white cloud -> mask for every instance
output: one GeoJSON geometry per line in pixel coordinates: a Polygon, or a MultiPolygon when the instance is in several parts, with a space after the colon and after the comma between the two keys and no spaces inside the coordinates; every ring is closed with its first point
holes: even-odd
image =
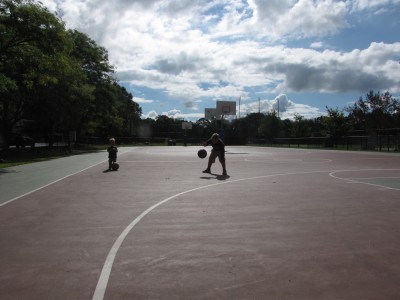
{"type": "Polygon", "coordinates": [[[153,100],[148,100],[143,98],[137,97],[134,96],[133,99],[133,101],[140,104],[147,103],[152,103],[155,101],[153,100]]]}
{"type": "MultiPolygon", "coordinates": [[[[73,28],[86,33],[109,51],[110,62],[116,66],[117,78],[126,85],[137,88],[141,87],[162,91],[167,101],[180,102],[180,107],[165,113],[176,116],[196,115],[196,111],[202,111],[202,105],[206,100],[228,99],[242,95],[246,99],[251,89],[277,95],[292,92],[303,92],[332,93],[352,91],[362,93],[371,89],[389,90],[393,93],[400,92],[400,66],[399,62],[400,43],[383,43],[371,42],[369,46],[347,52],[326,50],[327,39],[349,26],[349,15],[369,9],[377,10],[387,5],[399,4],[400,0],[358,0],[354,1],[316,0],[251,0],[213,1],[173,0],[158,1],[134,0],[103,1],[97,0],[44,0],[44,4],[52,10],[57,9],[69,28],[73,28]],[[297,41],[308,37],[307,48],[284,46],[289,41],[297,41]],[[191,110],[189,114],[181,113],[185,109],[191,110]],[[310,45],[311,38],[317,40],[310,45]]],[[[303,107],[288,100],[285,113],[290,113],[294,110],[316,113],[313,107],[303,107]]],[[[140,95],[135,101],[144,105],[157,103],[150,95],[140,95]]],[[[258,101],[244,104],[243,109],[254,112],[258,111],[258,101]]],[[[274,100],[262,100],[262,109],[272,109],[274,100]]],[[[145,115],[153,117],[158,114],[152,109],[145,115]]]]}
{"type": "Polygon", "coordinates": [[[324,48],[324,43],[322,42],[313,42],[310,46],[310,48],[318,49],[323,48],[324,48]]]}
{"type": "Polygon", "coordinates": [[[288,34],[292,35],[297,34],[304,37],[323,36],[329,34],[335,33],[339,30],[346,27],[347,23],[345,19],[346,15],[346,4],[341,1],[323,1],[301,0],[296,3],[279,21],[279,34],[288,34]]]}
{"type": "Polygon", "coordinates": [[[297,114],[298,115],[302,116],[306,119],[312,119],[320,116],[325,114],[325,112],[321,112],[318,108],[312,107],[308,105],[302,104],[294,104],[294,105],[290,107],[287,111],[281,114],[280,113],[280,118],[283,119],[289,119],[293,120],[297,114]]]}
{"type": "Polygon", "coordinates": [[[272,105],[272,110],[280,113],[284,113],[285,112],[292,107],[296,105],[294,102],[290,101],[286,95],[284,94],[282,94],[275,98],[272,105]]]}
{"type": "Polygon", "coordinates": [[[293,38],[322,36],[335,33],[339,30],[348,26],[346,19],[347,5],[345,1],[338,1],[328,0],[322,1],[302,0],[298,1],[288,0],[278,0],[270,1],[254,0],[257,19],[257,31],[261,31],[261,35],[266,36],[272,39],[281,39],[286,36],[293,38]]]}
{"type": "Polygon", "coordinates": [[[52,0],[41,0],[40,2],[46,7],[47,7],[49,11],[53,13],[54,11],[55,13],[57,9],[57,5],[56,1],[52,0]]]}
{"type": "Polygon", "coordinates": [[[153,111],[149,111],[147,114],[143,115],[142,114],[142,119],[146,119],[148,118],[153,119],[157,119],[155,118],[159,115],[156,111],[152,110],[153,111]]]}
{"type": "MultiPolygon", "coordinates": [[[[267,47],[254,40],[222,42],[214,39],[214,35],[200,28],[192,28],[190,21],[199,19],[200,8],[198,1],[154,1],[152,5],[144,6],[145,1],[114,1],[116,2],[67,0],[59,3],[69,26],[76,27],[96,36],[109,50],[111,62],[117,66],[118,78],[131,83],[166,90],[170,96],[185,99],[188,91],[194,98],[208,96],[210,92],[223,97],[227,92],[239,92],[243,86],[277,86],[273,91],[322,91],[333,92],[355,90],[360,92],[373,85],[378,89],[398,89],[397,81],[393,72],[395,65],[386,63],[398,59],[399,44],[371,44],[369,49],[347,53],[327,51],[320,52],[299,48],[284,48],[280,46],[267,47]],[[213,84],[214,88],[207,91],[198,88],[200,82],[208,82],[213,84]],[[177,20],[168,17],[176,12],[186,12],[177,20]],[[136,8],[122,13],[114,8],[136,8]],[[228,86],[219,82],[229,82],[228,86]],[[342,78],[351,77],[350,81],[342,78]]],[[[266,2],[253,0],[244,12],[242,1],[233,1],[231,6],[225,6],[226,11],[217,24],[217,37],[223,29],[227,34],[239,32],[233,27],[242,25],[243,34],[247,29],[251,33],[254,29],[247,28],[248,20],[258,18],[257,30],[265,32],[272,28],[277,36],[288,35],[319,36],[333,32],[345,26],[346,1],[318,1],[304,0],[270,1],[266,2]],[[249,15],[247,19],[242,19],[246,11],[253,11],[254,15],[249,15]],[[277,22],[270,23],[271,18],[277,22]]],[[[316,49],[322,47],[322,41],[311,45],[316,49]]],[[[227,4],[223,1],[209,2],[208,9],[211,4],[227,4]]],[[[367,7],[363,1],[358,1],[358,7],[367,7]]],[[[372,4],[368,1],[370,7],[378,4],[372,4]]]]}
{"type": "Polygon", "coordinates": [[[165,112],[162,112],[161,115],[164,115],[169,117],[169,118],[191,120],[189,119],[193,119],[196,120],[204,117],[204,113],[183,113],[179,110],[175,109],[165,112]]]}
{"type": "Polygon", "coordinates": [[[396,62],[400,52],[400,43],[389,44],[377,43],[372,43],[369,48],[362,50],[356,50],[346,53],[338,52],[327,50],[320,52],[314,50],[296,49],[284,49],[282,55],[274,57],[274,61],[264,62],[263,69],[266,75],[275,73],[278,76],[283,76],[283,81],[277,86],[276,90],[297,91],[342,92],[354,91],[359,92],[365,92],[372,88],[379,90],[390,90],[394,92],[400,91],[399,82],[400,65],[396,62]]]}
{"type": "Polygon", "coordinates": [[[400,0],[353,0],[355,1],[350,1],[353,11],[360,11],[372,9],[377,9],[375,8],[380,7],[390,5],[396,5],[400,4],[400,0]]]}
{"type": "Polygon", "coordinates": [[[242,117],[251,113],[257,113],[259,112],[265,114],[275,112],[282,119],[294,119],[295,115],[300,115],[305,117],[309,119],[318,117],[325,114],[325,112],[319,110],[318,108],[307,105],[301,104],[296,103],[288,98],[286,94],[281,94],[274,99],[270,100],[266,99],[262,99],[244,104],[240,109],[240,113],[241,117],[242,117]]]}

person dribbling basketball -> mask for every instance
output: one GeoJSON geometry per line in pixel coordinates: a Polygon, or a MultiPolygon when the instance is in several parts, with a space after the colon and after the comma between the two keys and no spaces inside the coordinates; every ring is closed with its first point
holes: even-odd
{"type": "Polygon", "coordinates": [[[204,142],[203,146],[211,145],[212,147],[213,148],[209,157],[207,169],[204,170],[203,173],[211,173],[211,167],[217,157],[218,157],[223,169],[223,175],[227,175],[225,157],[225,145],[223,141],[219,137],[218,133],[214,133],[211,137],[211,138],[204,142]]]}

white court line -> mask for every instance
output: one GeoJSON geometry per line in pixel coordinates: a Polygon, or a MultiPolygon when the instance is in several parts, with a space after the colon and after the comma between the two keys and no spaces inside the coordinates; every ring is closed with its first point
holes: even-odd
{"type": "Polygon", "coordinates": [[[256,160],[258,159],[249,159],[245,158],[244,161],[253,162],[272,162],[270,161],[279,162],[304,162],[309,163],[307,162],[314,163],[312,162],[319,163],[330,163],[334,160],[330,159],[276,159],[272,158],[262,159],[256,160]]]}
{"type": "Polygon", "coordinates": [[[336,179],[346,181],[353,183],[363,184],[366,185],[383,188],[384,189],[396,190],[400,191],[400,189],[386,186],[378,184],[367,183],[362,181],[358,181],[357,178],[345,178],[333,175],[336,173],[345,172],[350,172],[369,171],[400,171],[400,169],[362,169],[360,170],[342,170],[336,171],[329,173],[329,176],[336,179]]]}
{"type": "Polygon", "coordinates": [[[305,172],[287,173],[266,175],[240,179],[222,182],[199,187],[192,189],[176,194],[157,203],[147,209],[143,212],[130,223],[123,231],[114,243],[111,249],[108,254],[102,269],[94,294],[92,300],[103,300],[104,296],[108,283],[111,271],[116,255],[124,240],[130,232],[140,221],[142,219],[148,214],[159,206],[169,201],[170,200],[180,196],[186,194],[199,190],[204,189],[215,186],[257,179],[279,176],[297,175],[306,174],[323,173],[327,173],[327,171],[314,171],[310,172],[305,172]]]}
{"type": "Polygon", "coordinates": [[[130,163],[175,163],[173,164],[180,163],[198,163],[198,161],[192,160],[167,160],[169,161],[163,160],[119,160],[119,162],[130,163]]]}
{"type": "Polygon", "coordinates": [[[365,177],[357,178],[353,178],[351,179],[357,180],[361,180],[376,179],[400,179],[400,177],[396,176],[392,177],[382,176],[384,177],[365,177]]]}

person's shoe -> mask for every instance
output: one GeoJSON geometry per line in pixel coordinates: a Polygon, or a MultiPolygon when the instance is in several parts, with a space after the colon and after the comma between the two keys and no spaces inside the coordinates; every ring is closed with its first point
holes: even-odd
{"type": "Polygon", "coordinates": [[[224,169],[222,175],[226,176],[227,175],[227,171],[225,170],[224,169]]]}
{"type": "Polygon", "coordinates": [[[204,170],[203,173],[211,173],[211,170],[208,168],[204,170]]]}

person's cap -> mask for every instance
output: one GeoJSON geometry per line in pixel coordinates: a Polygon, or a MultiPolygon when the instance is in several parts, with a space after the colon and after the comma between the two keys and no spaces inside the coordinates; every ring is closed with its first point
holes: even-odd
{"type": "Polygon", "coordinates": [[[212,134],[212,137],[210,138],[214,139],[218,139],[219,138],[219,134],[217,133],[212,134]]]}

